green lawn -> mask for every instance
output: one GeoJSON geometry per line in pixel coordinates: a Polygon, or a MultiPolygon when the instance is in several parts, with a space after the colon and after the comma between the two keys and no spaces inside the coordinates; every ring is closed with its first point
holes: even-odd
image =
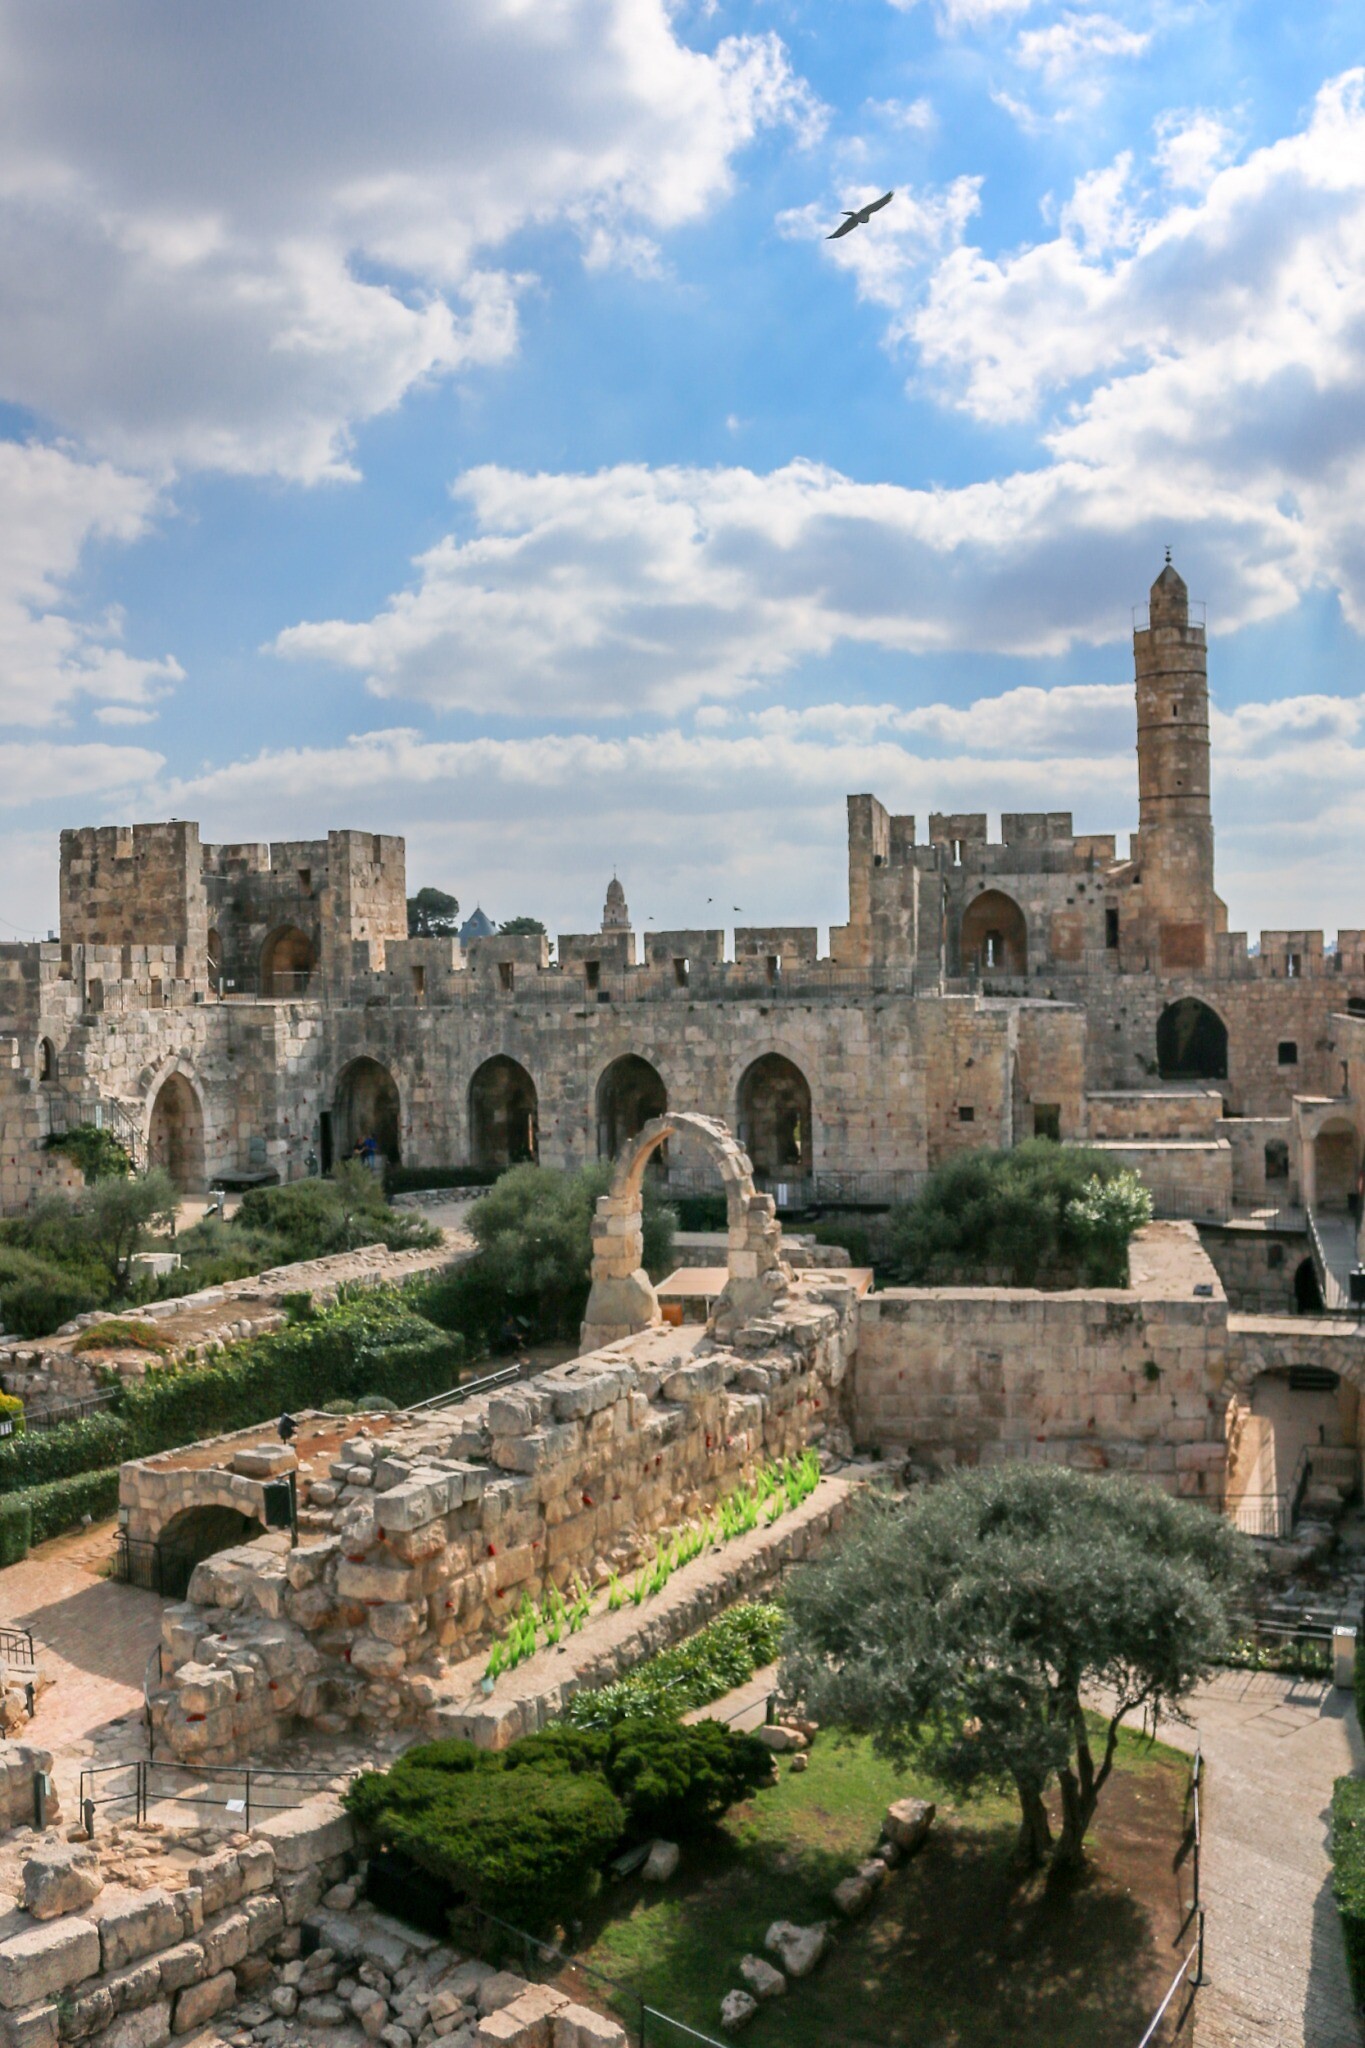
{"type": "Polygon", "coordinates": [[[603,1894],[577,1953],[629,1989],[619,2001],[622,2016],[634,2023],[639,1999],[715,2036],[723,1992],[741,1984],[737,1964],[747,1951],[759,1953],[772,1920],[834,1918],[828,1893],[874,1846],[887,1803],[910,1794],[938,1799],[939,1817],[925,1850],[891,1876],[861,1922],[839,1925],[835,1947],[813,1976],[761,2011],[744,2038],[768,2048],[1111,2048],[1134,2048],[1179,1958],[1180,1884],[1172,1865],[1182,1836],[1187,1761],[1168,1749],[1125,1739],[1122,1764],[1101,1805],[1087,1875],[1060,1893],[1021,1876],[1011,1861],[1016,1823],[1013,1800],[995,1796],[955,1808],[914,1771],[899,1775],[861,1740],[844,1743],[824,1733],[799,1776],[783,1760],[780,1785],[732,1811],[715,1843],[686,1852],[681,1873],[662,1893],[632,1880],[603,1894]]]}

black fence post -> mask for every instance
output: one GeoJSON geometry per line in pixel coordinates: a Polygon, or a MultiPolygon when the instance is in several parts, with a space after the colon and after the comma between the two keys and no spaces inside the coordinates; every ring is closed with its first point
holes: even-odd
{"type": "Polygon", "coordinates": [[[245,1787],[244,1792],[244,1831],[249,1833],[251,1826],[251,1768],[247,1766],[244,1772],[245,1787]]]}
{"type": "Polygon", "coordinates": [[[1205,1912],[1201,1907],[1198,1911],[1197,1949],[1196,1969],[1193,1983],[1195,1988],[1202,1986],[1204,1979],[1205,1912]]]}

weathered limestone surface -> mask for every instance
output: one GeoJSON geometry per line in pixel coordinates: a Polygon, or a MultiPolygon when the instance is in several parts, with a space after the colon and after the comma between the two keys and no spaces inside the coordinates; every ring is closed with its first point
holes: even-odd
{"type": "MultiPolygon", "coordinates": [[[[337,1498],[299,1548],[286,1552],[266,1539],[215,1555],[195,1569],[186,1604],[167,1608],[164,1623],[166,1690],[153,1700],[158,1736],[178,1755],[219,1761],[268,1748],[299,1721],[333,1733],[349,1724],[416,1723],[451,1701],[444,1680],[503,1628],[525,1594],[602,1583],[650,1554],[656,1534],[699,1517],[759,1459],[791,1455],[840,1431],[840,1397],[857,1340],[856,1293],[836,1272],[795,1278],[778,1307],[722,1343],[694,1329],[656,1328],[500,1391],[394,1423],[378,1438],[362,1426],[332,1463],[337,1498]]],[[[177,1505],[175,1454],[124,1468],[122,1491],[131,1522],[151,1484],[163,1514],[177,1505]]],[[[231,1499],[256,1481],[208,1469],[200,1446],[184,1475],[185,1498],[198,1498],[207,1481],[231,1499]]]]}

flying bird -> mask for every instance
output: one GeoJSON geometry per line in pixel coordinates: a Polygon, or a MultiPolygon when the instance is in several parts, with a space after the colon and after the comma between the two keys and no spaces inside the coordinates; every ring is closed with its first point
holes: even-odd
{"type": "Polygon", "coordinates": [[[872,215],[886,206],[894,196],[894,191],[889,191],[880,198],[856,210],[842,209],[844,216],[842,224],[825,239],[837,239],[843,237],[856,227],[868,225],[872,215]]]}

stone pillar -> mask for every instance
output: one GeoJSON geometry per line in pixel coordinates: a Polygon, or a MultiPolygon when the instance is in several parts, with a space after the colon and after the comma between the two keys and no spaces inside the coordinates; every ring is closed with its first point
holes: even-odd
{"type": "Polygon", "coordinates": [[[592,1285],[580,1336],[580,1351],[587,1352],[660,1323],[662,1318],[654,1288],[643,1268],[643,1235],[639,1189],[632,1193],[610,1193],[599,1198],[592,1226],[592,1285]]]}
{"type": "Polygon", "coordinates": [[[758,1316],[766,1315],[788,1287],[793,1274],[781,1258],[781,1228],[772,1196],[764,1194],[749,1194],[741,1223],[731,1225],[728,1234],[728,1282],[714,1309],[714,1327],[718,1334],[730,1334],[758,1316]]]}

